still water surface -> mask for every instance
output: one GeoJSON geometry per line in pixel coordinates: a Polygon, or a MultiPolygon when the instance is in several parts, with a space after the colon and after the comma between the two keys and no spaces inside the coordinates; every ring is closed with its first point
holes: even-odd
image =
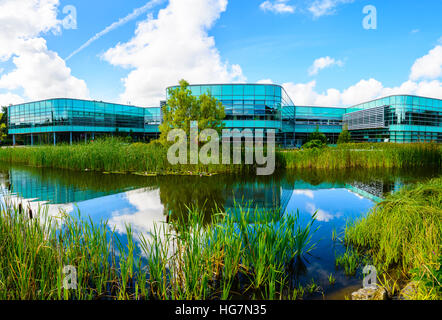
{"type": "Polygon", "coordinates": [[[307,283],[314,279],[322,288],[325,293],[325,298],[342,298],[354,288],[360,287],[362,278],[360,274],[355,277],[346,277],[342,271],[335,269],[335,255],[345,250],[340,242],[331,240],[334,231],[341,237],[346,223],[364,216],[384,197],[406,185],[437,176],[442,172],[434,169],[414,170],[315,171],[291,171],[281,172],[269,177],[220,175],[209,177],[172,176],[162,177],[147,177],[132,175],[106,174],[14,166],[0,163],[0,183],[4,194],[36,210],[41,205],[47,205],[50,214],[55,216],[62,210],[73,215],[79,213],[86,218],[90,217],[94,222],[107,221],[110,228],[114,229],[123,239],[126,231],[126,224],[130,224],[134,233],[141,233],[148,237],[155,223],[167,222],[170,212],[174,215],[185,215],[188,207],[197,206],[205,210],[208,222],[216,206],[230,212],[234,211],[235,203],[267,209],[282,208],[282,214],[292,214],[299,210],[301,223],[307,224],[316,211],[319,230],[313,235],[313,241],[318,245],[300,269],[300,283],[307,283]],[[331,286],[328,281],[328,276],[332,273],[336,279],[336,284],[331,286]]]}

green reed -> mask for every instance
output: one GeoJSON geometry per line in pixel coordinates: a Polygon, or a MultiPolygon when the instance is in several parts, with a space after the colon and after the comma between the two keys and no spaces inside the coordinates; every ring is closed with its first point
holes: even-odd
{"type": "Polygon", "coordinates": [[[4,148],[0,149],[0,161],[11,163],[27,165],[38,167],[46,167],[76,170],[84,170],[104,172],[129,172],[147,174],[182,174],[219,173],[240,172],[253,169],[253,166],[239,165],[210,164],[206,165],[200,163],[195,165],[189,164],[183,164],[171,165],[167,158],[168,148],[162,144],[154,142],[149,144],[143,143],[126,143],[123,139],[117,138],[105,138],[87,143],[80,143],[71,145],[65,144],[61,144],[56,146],[46,145],[31,147],[9,148],[4,148]]]}
{"type": "Polygon", "coordinates": [[[442,147],[435,143],[424,143],[402,144],[384,143],[372,144],[367,143],[363,144],[344,144],[334,148],[311,149],[279,152],[280,156],[281,165],[289,169],[303,169],[307,168],[322,169],[374,168],[402,168],[413,167],[440,166],[442,163],[442,147]]]}
{"type": "Polygon", "coordinates": [[[398,192],[389,196],[381,203],[377,205],[367,217],[347,226],[345,234],[345,242],[371,258],[379,273],[387,273],[398,274],[402,279],[407,281],[413,279],[417,280],[420,284],[420,291],[423,292],[422,297],[440,299],[442,286],[439,279],[433,275],[441,268],[442,226],[442,177],[441,177],[409,187],[403,188],[398,192]]]}
{"type": "Polygon", "coordinates": [[[164,265],[167,258],[169,284],[163,281],[164,285],[154,294],[158,298],[202,299],[215,298],[228,299],[238,295],[254,298],[275,297],[277,287],[281,296],[282,289],[281,284],[286,284],[287,270],[293,260],[306,254],[314,248],[311,238],[313,220],[304,228],[298,224],[298,215],[279,216],[272,214],[273,218],[262,223],[249,224],[252,213],[258,222],[263,220],[259,218],[265,215],[264,211],[258,209],[252,210],[239,207],[237,215],[222,214],[214,216],[212,223],[208,225],[204,223],[204,215],[197,210],[190,210],[187,217],[171,224],[173,232],[162,229],[154,229],[153,238],[148,245],[143,246],[143,251],[155,265],[153,269],[158,270],[164,265]],[[163,241],[172,242],[173,251],[158,253],[164,245],[157,245],[163,241]],[[163,257],[159,262],[158,255],[163,257]]]}
{"type": "Polygon", "coordinates": [[[123,239],[110,230],[106,222],[95,223],[77,216],[62,214],[57,218],[48,216],[46,208],[42,207],[31,214],[30,209],[12,203],[6,199],[0,210],[0,299],[63,300],[117,299],[121,300],[146,299],[230,299],[241,296],[253,299],[272,298],[291,298],[293,290],[299,292],[295,296],[299,298],[300,288],[291,288],[289,284],[295,275],[291,274],[293,262],[311,251],[315,246],[311,241],[314,219],[304,227],[300,226],[298,215],[271,214],[271,218],[263,219],[264,211],[238,208],[239,216],[223,212],[214,215],[211,224],[205,223],[205,215],[196,209],[189,210],[187,217],[169,224],[156,224],[149,238],[136,234],[128,225],[123,239]],[[77,290],[68,290],[63,287],[65,275],[62,268],[69,265],[77,269],[77,290]],[[257,219],[255,224],[250,223],[253,214],[257,219]]]}
{"type": "Polygon", "coordinates": [[[334,285],[336,283],[336,279],[333,274],[331,274],[328,276],[328,280],[330,285],[334,285]]]}
{"type": "Polygon", "coordinates": [[[360,263],[360,258],[358,254],[354,250],[347,248],[346,252],[342,254],[335,257],[335,264],[337,268],[341,268],[343,269],[346,276],[353,276],[355,275],[360,263]]]}
{"type": "MultiPolygon", "coordinates": [[[[147,174],[184,174],[248,172],[254,170],[256,166],[250,165],[199,164],[171,165],[167,159],[168,147],[154,141],[150,144],[140,143],[127,143],[123,140],[118,138],[106,138],[87,143],[80,143],[72,145],[64,144],[55,146],[47,145],[33,147],[15,148],[0,148],[0,161],[31,166],[78,170],[84,170],[104,172],[129,172],[147,174]]],[[[402,144],[384,143],[372,144],[367,143],[363,144],[343,144],[335,148],[308,149],[291,151],[279,149],[276,153],[276,168],[301,169],[309,168],[320,169],[377,168],[396,168],[438,166],[442,165],[442,147],[435,143],[424,143],[402,144]]]]}

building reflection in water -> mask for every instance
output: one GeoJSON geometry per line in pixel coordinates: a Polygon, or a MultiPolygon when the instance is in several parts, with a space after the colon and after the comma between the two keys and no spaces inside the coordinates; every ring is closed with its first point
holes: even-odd
{"type": "MultiPolygon", "coordinates": [[[[195,207],[204,209],[206,222],[210,223],[213,212],[228,212],[233,215],[238,216],[238,204],[253,212],[258,207],[259,219],[252,214],[249,218],[250,224],[267,223],[266,213],[280,207],[277,217],[296,213],[299,209],[299,220],[302,224],[310,222],[312,215],[316,214],[318,231],[312,235],[312,243],[317,244],[311,255],[303,261],[296,261],[293,272],[302,281],[309,282],[313,276],[321,283],[327,283],[328,274],[333,273],[341,287],[356,285],[360,280],[347,277],[335,269],[335,255],[344,252],[346,248],[332,240],[332,233],[342,234],[348,220],[357,219],[368,212],[374,204],[388,194],[407,184],[438,175],[439,172],[412,170],[412,172],[380,171],[331,171],[327,172],[303,170],[295,172],[278,173],[270,177],[221,175],[210,177],[169,176],[165,177],[144,177],[133,175],[109,175],[87,172],[3,166],[0,163],[0,182],[3,192],[17,203],[22,203],[25,208],[29,207],[36,212],[39,206],[46,204],[49,215],[57,216],[61,210],[70,214],[76,214],[78,209],[84,219],[89,217],[96,223],[106,220],[124,246],[126,242],[126,226],[130,225],[139,249],[141,234],[147,241],[151,238],[155,226],[171,220],[185,220],[189,208],[195,207]]],[[[279,222],[274,220],[276,228],[279,222]]],[[[173,254],[173,247],[169,253],[173,254]]]]}
{"type": "MultiPolygon", "coordinates": [[[[167,177],[143,177],[132,175],[114,175],[46,169],[6,167],[0,170],[0,179],[4,191],[36,208],[42,204],[48,203],[50,213],[56,215],[59,209],[72,213],[78,208],[83,215],[91,216],[94,221],[106,220],[120,232],[125,232],[125,223],[131,224],[134,231],[150,233],[154,222],[163,222],[172,219],[179,220],[185,218],[189,208],[202,208],[206,214],[206,221],[210,222],[213,213],[222,211],[237,215],[239,205],[252,212],[257,208],[258,212],[270,212],[279,207],[281,216],[287,211],[288,204],[296,197],[303,195],[311,196],[313,191],[320,190],[347,189],[353,193],[375,202],[379,201],[387,194],[397,190],[414,179],[408,175],[404,176],[397,173],[382,173],[363,172],[356,176],[345,172],[324,173],[303,171],[277,174],[271,177],[243,176],[228,176],[222,175],[210,177],[171,176],[167,177]]],[[[326,210],[311,202],[309,207],[305,206],[305,210],[326,210]]],[[[421,177],[423,173],[418,171],[417,176],[421,177]]]]}

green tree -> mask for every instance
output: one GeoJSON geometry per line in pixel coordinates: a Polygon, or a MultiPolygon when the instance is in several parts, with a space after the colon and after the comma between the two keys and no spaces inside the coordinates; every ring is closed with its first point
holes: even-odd
{"type": "Polygon", "coordinates": [[[348,130],[348,126],[346,125],[344,125],[343,130],[340,134],[338,138],[337,144],[341,144],[348,143],[351,141],[351,136],[348,130]]]}
{"type": "Polygon", "coordinates": [[[325,145],[326,143],[327,145],[327,138],[324,133],[319,132],[319,126],[316,126],[316,130],[312,133],[309,135],[308,142],[315,140],[321,141],[320,142],[325,145]]]}
{"type": "Polygon", "coordinates": [[[319,140],[310,140],[310,141],[306,143],[302,146],[305,150],[306,149],[322,148],[326,147],[326,144],[319,140]]]}
{"type": "Polygon", "coordinates": [[[223,105],[208,93],[204,93],[198,97],[193,96],[189,87],[189,83],[181,79],[179,88],[169,90],[169,97],[166,104],[162,107],[163,121],[159,128],[161,133],[160,141],[166,142],[168,133],[174,129],[183,129],[189,138],[190,134],[191,123],[198,120],[198,128],[200,132],[205,129],[215,129],[220,135],[223,128],[223,120],[225,117],[225,111],[223,105]]]}

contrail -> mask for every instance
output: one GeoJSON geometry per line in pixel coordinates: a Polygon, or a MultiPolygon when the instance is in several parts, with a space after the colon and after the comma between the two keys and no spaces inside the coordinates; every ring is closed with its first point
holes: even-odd
{"type": "Polygon", "coordinates": [[[157,5],[165,1],[163,0],[152,0],[147,3],[142,7],[136,9],[131,13],[125,17],[120,19],[116,22],[113,23],[100,32],[98,33],[73,52],[64,60],[67,61],[94,42],[106,34],[136,18],[148,10],[157,5]]]}

